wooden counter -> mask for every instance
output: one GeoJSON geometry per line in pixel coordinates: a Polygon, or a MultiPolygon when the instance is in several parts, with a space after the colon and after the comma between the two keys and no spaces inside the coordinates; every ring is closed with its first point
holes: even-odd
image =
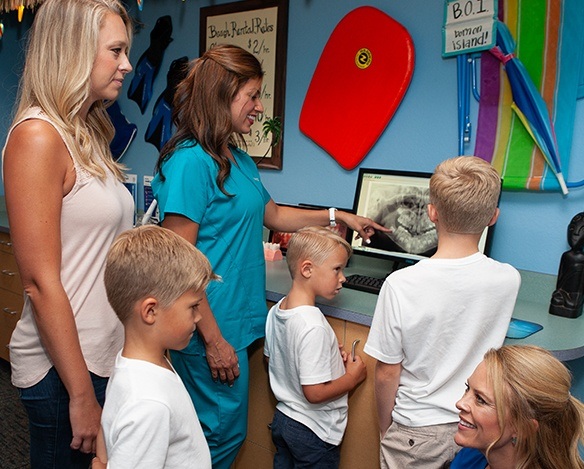
{"type": "Polygon", "coordinates": [[[3,197],[0,201],[0,358],[9,361],[9,350],[8,345],[13,331],[21,315],[24,300],[23,297],[23,289],[13,252],[8,227],[8,219],[4,208],[3,197]]]}

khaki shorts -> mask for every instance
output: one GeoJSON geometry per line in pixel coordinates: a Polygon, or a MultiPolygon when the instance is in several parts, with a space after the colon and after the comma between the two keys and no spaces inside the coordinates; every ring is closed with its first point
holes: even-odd
{"type": "Polygon", "coordinates": [[[393,422],[382,439],[380,446],[380,464],[382,469],[407,469],[411,468],[422,469],[442,469],[446,463],[451,461],[460,449],[454,441],[454,436],[457,430],[457,423],[452,423],[421,427],[409,427],[393,422]]]}

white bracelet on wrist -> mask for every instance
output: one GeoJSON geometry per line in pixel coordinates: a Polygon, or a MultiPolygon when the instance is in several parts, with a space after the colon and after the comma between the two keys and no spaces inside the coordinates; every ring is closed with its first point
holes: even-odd
{"type": "Polygon", "coordinates": [[[335,213],[337,209],[332,207],[330,208],[329,209],[329,225],[330,227],[334,227],[337,225],[336,220],[336,213],[335,213]]]}

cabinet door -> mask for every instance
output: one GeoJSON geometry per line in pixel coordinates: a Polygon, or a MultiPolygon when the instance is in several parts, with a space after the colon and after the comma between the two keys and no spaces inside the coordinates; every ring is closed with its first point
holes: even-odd
{"type": "Polygon", "coordinates": [[[0,288],[2,288],[18,293],[22,291],[22,284],[14,255],[6,250],[0,249],[0,288]]]}
{"type": "Polygon", "coordinates": [[[379,458],[379,435],[374,386],[374,376],[376,360],[363,353],[363,347],[368,337],[369,327],[347,321],[345,332],[345,348],[350,354],[351,344],[356,339],[360,340],[356,347],[356,354],[360,356],[367,366],[367,378],[355,389],[349,393],[349,406],[348,423],[341,448],[341,462],[340,469],[360,467],[374,469],[380,467],[379,458]]]}
{"type": "Polygon", "coordinates": [[[259,339],[248,348],[250,371],[249,398],[248,429],[246,440],[238,455],[234,465],[234,469],[251,469],[272,468],[275,449],[271,439],[271,432],[269,426],[275,412],[276,400],[270,388],[267,369],[264,363],[263,349],[264,339],[259,339]]]}
{"type": "Polygon", "coordinates": [[[0,251],[6,252],[7,253],[12,254],[12,244],[9,233],[4,232],[0,232],[0,251]]]}
{"type": "Polygon", "coordinates": [[[8,361],[9,361],[9,353],[8,346],[12,333],[21,314],[23,303],[23,298],[22,294],[17,294],[0,288],[0,357],[8,361]]]}

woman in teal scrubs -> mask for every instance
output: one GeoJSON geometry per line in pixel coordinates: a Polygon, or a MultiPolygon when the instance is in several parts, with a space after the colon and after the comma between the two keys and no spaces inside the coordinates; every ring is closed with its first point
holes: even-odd
{"type": "Polygon", "coordinates": [[[207,299],[202,308],[203,319],[199,323],[189,346],[180,352],[171,352],[173,365],[183,380],[193,400],[210,448],[214,468],[229,468],[246,436],[247,427],[249,366],[246,348],[257,339],[263,337],[267,311],[265,295],[265,268],[262,239],[264,226],[289,233],[307,225],[327,225],[332,214],[367,240],[375,229],[387,231],[371,220],[341,211],[317,210],[304,210],[276,205],[261,182],[258,170],[250,156],[240,148],[245,146],[242,135],[249,133],[252,125],[263,109],[260,97],[263,73],[259,61],[250,53],[236,46],[224,45],[209,50],[194,62],[188,74],[177,88],[174,113],[177,131],[161,152],[152,186],[161,212],[162,225],[176,232],[197,246],[208,258],[221,281],[212,283],[207,290],[207,299]]]}

